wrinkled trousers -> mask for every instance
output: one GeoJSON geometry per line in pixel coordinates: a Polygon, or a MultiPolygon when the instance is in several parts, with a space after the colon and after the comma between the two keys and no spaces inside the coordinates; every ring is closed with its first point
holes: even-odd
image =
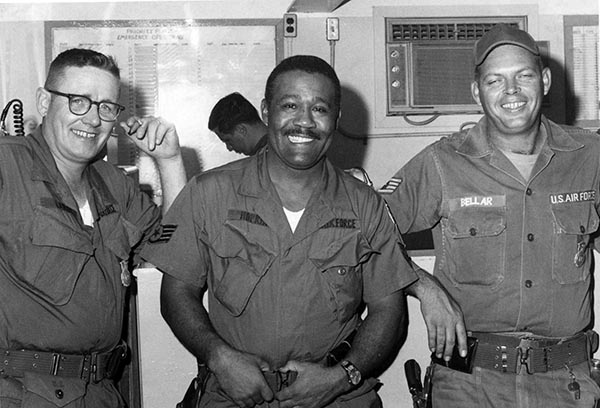
{"type": "Polygon", "coordinates": [[[572,381],[572,377],[566,367],[543,373],[528,374],[524,366],[519,374],[502,372],[474,367],[472,375],[438,365],[434,366],[432,381],[432,408],[593,408],[596,400],[600,400],[600,388],[590,376],[589,363],[585,362],[571,367],[575,380],[579,384],[580,392],[579,399],[575,398],[576,394],[568,389],[569,385],[572,381]]]}

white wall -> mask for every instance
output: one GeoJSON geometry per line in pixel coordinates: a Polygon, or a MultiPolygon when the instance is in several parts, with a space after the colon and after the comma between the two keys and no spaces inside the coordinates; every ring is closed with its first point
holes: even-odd
{"type": "MultiPolygon", "coordinates": [[[[399,121],[383,127],[376,127],[375,99],[378,91],[375,80],[377,51],[374,42],[378,28],[376,14],[383,8],[396,10],[404,16],[486,14],[511,14],[515,10],[531,11],[531,29],[536,39],[551,41],[551,57],[563,61],[562,15],[598,14],[597,0],[497,0],[492,7],[482,0],[352,0],[331,14],[298,13],[298,38],[285,40],[285,54],[312,53],[329,60],[331,48],[325,38],[325,17],[339,16],[341,37],[335,48],[335,66],[344,86],[354,98],[344,103],[341,124],[344,132],[359,137],[370,135],[366,143],[339,136],[332,147],[332,158],[343,167],[361,165],[368,171],[376,186],[380,185],[417,152],[444,134],[455,130],[464,121],[473,120],[472,116],[458,116],[440,119],[429,126],[415,127],[399,121]]],[[[26,112],[34,112],[33,94],[45,76],[43,21],[52,20],[155,19],[214,19],[281,18],[292,0],[204,0],[183,2],[171,1],[148,2],[0,3],[0,103],[6,103],[10,97],[23,98],[26,112]],[[22,47],[23,39],[28,39],[34,46],[22,47]]],[[[159,275],[155,270],[139,271],[140,297],[140,327],[144,400],[144,408],[172,407],[182,396],[195,369],[195,362],[174,338],[160,317],[158,302],[159,275]]],[[[409,299],[410,319],[409,336],[395,363],[381,378],[384,385],[381,392],[386,407],[411,407],[402,365],[408,358],[416,358],[424,370],[427,364],[426,334],[417,303],[409,299]]],[[[417,258],[430,271],[433,264],[431,257],[417,258]]],[[[561,87],[561,78],[556,78],[556,86],[561,87]]]]}

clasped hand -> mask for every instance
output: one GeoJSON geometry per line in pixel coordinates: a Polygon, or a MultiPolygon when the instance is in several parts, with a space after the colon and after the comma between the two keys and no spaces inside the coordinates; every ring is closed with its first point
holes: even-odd
{"type": "Polygon", "coordinates": [[[225,357],[212,369],[222,390],[240,407],[248,408],[277,399],[280,403],[280,408],[300,407],[305,408],[317,408],[325,406],[343,392],[347,384],[345,373],[340,367],[324,367],[320,364],[291,361],[278,370],[283,372],[294,371],[298,373],[295,382],[275,394],[269,387],[262,372],[270,370],[268,364],[258,356],[233,351],[229,351],[225,357]]]}
{"type": "Polygon", "coordinates": [[[147,154],[158,160],[174,158],[180,154],[180,149],[178,136],[174,125],[161,118],[151,117],[141,118],[134,116],[119,124],[125,129],[127,135],[135,144],[139,148],[147,154]]]}

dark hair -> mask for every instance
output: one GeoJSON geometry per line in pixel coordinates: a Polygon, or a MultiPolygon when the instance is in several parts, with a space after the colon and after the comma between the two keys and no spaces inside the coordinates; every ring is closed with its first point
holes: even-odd
{"type": "Polygon", "coordinates": [[[50,65],[47,78],[45,83],[45,87],[50,89],[54,88],[59,80],[63,77],[65,69],[69,67],[83,67],[90,66],[105,70],[112,74],[115,78],[120,79],[120,71],[115,61],[111,56],[107,56],[101,53],[88,49],[73,48],[62,52],[54,59],[50,65]]]}
{"type": "Polygon", "coordinates": [[[242,123],[257,123],[262,121],[256,108],[243,96],[236,92],[228,95],[220,99],[214,106],[210,114],[208,124],[209,130],[213,131],[217,130],[224,133],[231,133],[236,126],[242,123]]]}
{"type": "Polygon", "coordinates": [[[330,79],[335,89],[335,104],[339,110],[341,99],[341,88],[339,79],[334,70],[328,63],[319,57],[308,55],[296,55],[282,60],[274,69],[268,77],[265,90],[265,99],[267,104],[270,105],[273,95],[275,82],[280,75],[292,71],[302,71],[308,73],[319,73],[330,79]]]}

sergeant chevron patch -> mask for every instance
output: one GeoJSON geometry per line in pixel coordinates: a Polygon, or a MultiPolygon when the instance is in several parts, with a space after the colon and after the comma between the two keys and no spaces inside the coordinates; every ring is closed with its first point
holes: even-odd
{"type": "Polygon", "coordinates": [[[402,182],[403,180],[400,178],[392,178],[386,182],[378,191],[381,194],[390,194],[394,192],[402,182]]]}
{"type": "Polygon", "coordinates": [[[177,225],[173,224],[165,224],[159,226],[151,236],[149,239],[149,242],[154,243],[168,243],[171,238],[173,234],[177,228],[177,225]]]}

